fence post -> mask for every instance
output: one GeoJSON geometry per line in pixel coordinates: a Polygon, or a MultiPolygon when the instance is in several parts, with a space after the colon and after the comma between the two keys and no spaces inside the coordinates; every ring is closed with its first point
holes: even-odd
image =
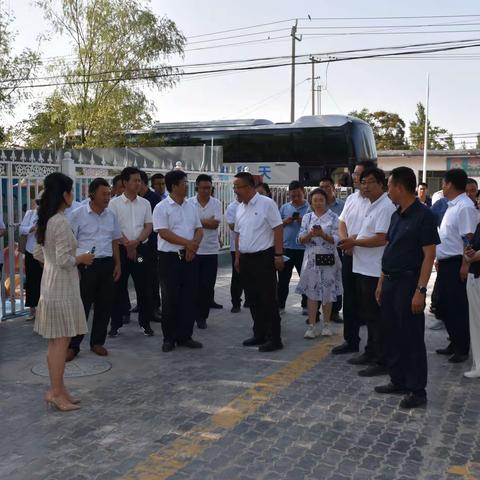
{"type": "Polygon", "coordinates": [[[70,177],[75,181],[75,168],[74,161],[71,157],[71,153],[67,151],[68,152],[65,152],[61,161],[61,172],[70,177]]]}

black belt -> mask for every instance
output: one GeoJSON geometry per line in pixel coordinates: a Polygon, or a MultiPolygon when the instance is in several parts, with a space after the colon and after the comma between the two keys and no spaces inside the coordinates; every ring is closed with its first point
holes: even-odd
{"type": "Polygon", "coordinates": [[[275,248],[271,247],[268,249],[256,252],[248,253],[244,253],[240,252],[240,255],[243,256],[247,256],[251,257],[260,256],[273,253],[274,249],[275,248]]]}
{"type": "Polygon", "coordinates": [[[446,263],[448,262],[462,260],[463,258],[463,256],[461,255],[458,255],[450,257],[443,259],[438,259],[438,262],[441,263],[446,263]]]}
{"type": "Polygon", "coordinates": [[[101,262],[112,261],[113,259],[113,257],[102,257],[98,258],[96,258],[95,257],[94,262],[101,262]]]}
{"type": "Polygon", "coordinates": [[[388,273],[382,272],[384,277],[384,278],[392,280],[400,279],[407,276],[418,276],[420,272],[410,270],[406,270],[406,271],[388,273]]]}
{"type": "Polygon", "coordinates": [[[182,249],[178,251],[170,252],[158,251],[158,255],[177,256],[180,260],[184,260],[185,259],[186,251],[185,249],[182,249]]]}

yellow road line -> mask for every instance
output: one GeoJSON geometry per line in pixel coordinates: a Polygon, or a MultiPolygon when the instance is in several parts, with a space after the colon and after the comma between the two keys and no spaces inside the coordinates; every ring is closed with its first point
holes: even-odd
{"type": "Polygon", "coordinates": [[[247,417],[256,412],[258,408],[264,405],[280,392],[314,367],[329,354],[333,344],[339,340],[340,336],[334,336],[327,342],[319,342],[272,375],[267,376],[223,407],[205,421],[186,432],[170,444],[162,448],[137,465],[122,478],[126,480],[163,480],[167,479],[183,468],[216,441],[221,438],[247,417]]]}
{"type": "Polygon", "coordinates": [[[478,474],[480,470],[480,464],[476,463],[468,463],[463,466],[453,466],[448,469],[448,473],[449,473],[463,477],[466,480],[478,480],[480,477],[476,476],[475,472],[472,472],[472,469],[476,470],[478,474]]]}

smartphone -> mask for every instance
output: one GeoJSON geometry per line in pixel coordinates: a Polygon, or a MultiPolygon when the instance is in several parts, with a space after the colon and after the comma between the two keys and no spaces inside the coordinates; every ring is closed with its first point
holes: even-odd
{"type": "Polygon", "coordinates": [[[94,245],[88,254],[89,253],[93,255],[95,254],[96,247],[94,245]]]}
{"type": "Polygon", "coordinates": [[[467,236],[463,236],[462,238],[464,246],[464,247],[468,247],[471,246],[471,242],[467,236]]]}
{"type": "Polygon", "coordinates": [[[293,212],[292,217],[294,219],[298,219],[300,215],[301,214],[297,211],[295,212],[293,212]]]}
{"type": "Polygon", "coordinates": [[[313,225],[313,226],[312,228],[316,230],[320,230],[322,229],[321,225],[313,225]]]}

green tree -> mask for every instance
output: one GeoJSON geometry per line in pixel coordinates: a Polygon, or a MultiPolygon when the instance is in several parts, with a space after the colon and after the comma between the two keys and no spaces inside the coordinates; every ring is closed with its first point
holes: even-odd
{"type": "MultiPolygon", "coordinates": [[[[430,120],[428,120],[428,125],[427,148],[430,149],[442,150],[455,148],[453,137],[446,129],[436,126],[432,126],[430,120]]],[[[426,119],[424,106],[420,101],[417,105],[417,110],[415,114],[416,120],[410,122],[410,143],[412,149],[424,149],[424,139],[425,121],[426,119]]]]}
{"type": "MultiPolygon", "coordinates": [[[[40,64],[40,58],[37,52],[30,49],[25,49],[18,53],[14,53],[13,47],[17,33],[11,31],[11,25],[13,18],[2,9],[0,3],[0,122],[4,122],[7,115],[11,114],[14,107],[17,103],[29,97],[29,91],[20,88],[31,79],[40,64]]],[[[6,128],[0,125],[0,144],[6,142],[8,137],[6,128]]]]}
{"type": "Polygon", "coordinates": [[[68,104],[62,99],[61,95],[57,92],[48,97],[42,102],[37,102],[32,105],[33,112],[28,119],[18,124],[16,128],[16,136],[21,139],[27,148],[58,148],[62,146],[64,137],[67,133],[69,128],[70,108],[68,104]]]}
{"type": "Polygon", "coordinates": [[[405,137],[405,123],[397,113],[382,111],[371,112],[365,108],[359,111],[354,111],[349,114],[365,121],[372,127],[376,143],[378,149],[385,150],[389,150],[408,149],[408,143],[405,137]]]}
{"type": "Polygon", "coordinates": [[[140,0],[61,0],[59,8],[57,0],[37,0],[36,4],[41,7],[54,32],[66,36],[72,45],[75,57],[73,62],[62,61],[54,67],[66,84],[56,90],[68,107],[68,131],[78,132],[79,146],[108,146],[117,145],[122,142],[119,132],[128,129],[142,128],[150,122],[153,106],[145,94],[147,88],[163,89],[171,87],[178,81],[179,70],[163,62],[169,56],[183,53],[185,38],[174,22],[165,17],[159,18],[140,0]]]}

